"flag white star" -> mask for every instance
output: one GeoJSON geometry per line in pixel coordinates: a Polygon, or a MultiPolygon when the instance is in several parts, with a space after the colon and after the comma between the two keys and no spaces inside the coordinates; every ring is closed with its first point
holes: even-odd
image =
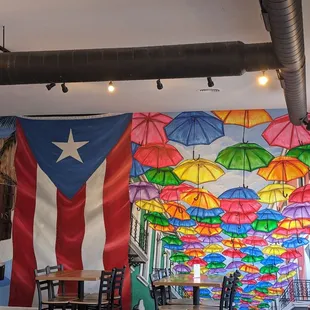
{"type": "Polygon", "coordinates": [[[84,163],[83,162],[78,152],[78,149],[89,143],[89,141],[85,141],[75,142],[73,136],[72,129],[70,129],[69,137],[67,142],[51,142],[63,151],[57,160],[56,163],[68,157],[71,157],[82,163],[84,163]]]}

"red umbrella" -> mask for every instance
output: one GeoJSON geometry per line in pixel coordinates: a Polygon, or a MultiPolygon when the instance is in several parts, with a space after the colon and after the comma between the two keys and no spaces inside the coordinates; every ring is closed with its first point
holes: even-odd
{"type": "Polygon", "coordinates": [[[134,113],[132,123],[131,140],[136,143],[144,145],[150,143],[166,143],[168,140],[164,128],[172,119],[172,118],[166,115],[159,113],[134,113]]]}
{"type": "Polygon", "coordinates": [[[190,235],[183,235],[185,236],[181,236],[180,238],[182,242],[190,243],[199,242],[200,242],[198,238],[196,236],[190,235]]]}
{"type": "Polygon", "coordinates": [[[260,281],[273,281],[277,279],[277,276],[273,274],[265,274],[261,276],[257,279],[260,281]]]}
{"type": "Polygon", "coordinates": [[[222,252],[222,253],[225,257],[226,256],[230,257],[234,259],[235,258],[242,258],[246,256],[246,254],[239,251],[240,250],[232,249],[227,249],[222,252]]]}
{"type": "Polygon", "coordinates": [[[206,266],[207,264],[204,260],[198,257],[196,257],[187,262],[187,266],[188,265],[192,267],[194,264],[198,264],[202,267],[206,266]]]}
{"type": "Polygon", "coordinates": [[[260,237],[256,236],[250,236],[246,237],[243,241],[245,241],[243,242],[249,245],[256,246],[267,246],[268,244],[266,240],[260,237]]]}
{"type": "Polygon", "coordinates": [[[287,260],[294,259],[298,258],[302,256],[296,249],[291,249],[293,250],[285,250],[287,251],[280,255],[280,258],[286,259],[287,260]]]}
{"type": "Polygon", "coordinates": [[[255,200],[243,199],[221,199],[220,203],[220,207],[225,211],[229,212],[246,213],[252,213],[256,212],[260,209],[261,205],[260,203],[255,200]]]}
{"type": "Polygon", "coordinates": [[[194,188],[192,186],[184,183],[177,186],[167,186],[161,191],[160,195],[160,199],[167,201],[179,201],[181,193],[194,188]]]}
{"type": "Polygon", "coordinates": [[[305,202],[309,202],[310,200],[310,184],[303,186],[296,189],[292,192],[289,198],[289,202],[294,202],[298,203],[305,202]]]}
{"type": "Polygon", "coordinates": [[[282,147],[288,149],[301,145],[310,144],[310,133],[304,125],[298,126],[294,125],[290,122],[288,114],[287,114],[273,120],[265,130],[262,135],[264,139],[268,142],[269,145],[282,147]]]}
{"type": "Polygon", "coordinates": [[[257,215],[253,213],[242,213],[230,212],[226,212],[221,218],[224,223],[231,224],[251,224],[257,217],[257,215]]]}
{"type": "Polygon", "coordinates": [[[183,158],[179,152],[174,146],[167,144],[159,144],[153,143],[139,147],[134,155],[134,158],[139,161],[142,165],[156,168],[160,168],[177,165],[183,158]]]}

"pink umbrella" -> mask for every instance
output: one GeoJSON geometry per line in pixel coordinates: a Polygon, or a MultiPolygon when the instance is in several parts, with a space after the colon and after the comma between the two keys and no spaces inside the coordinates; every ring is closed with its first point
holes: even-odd
{"type": "Polygon", "coordinates": [[[180,195],[187,190],[192,189],[194,188],[190,185],[188,184],[184,184],[186,183],[175,186],[167,186],[161,191],[160,195],[160,199],[167,201],[179,201],[180,199],[180,195]]]}
{"type": "Polygon", "coordinates": [[[303,186],[296,189],[292,192],[289,198],[289,202],[294,202],[298,203],[305,202],[310,202],[310,184],[303,186]]]}
{"type": "Polygon", "coordinates": [[[132,123],[131,140],[136,143],[144,145],[150,143],[166,143],[168,140],[164,128],[172,119],[172,118],[166,115],[159,113],[134,113],[132,123]]]}
{"type": "Polygon", "coordinates": [[[306,144],[310,144],[310,133],[304,125],[300,126],[293,125],[290,121],[288,114],[286,114],[277,118],[273,120],[265,130],[262,135],[269,145],[282,147],[288,149],[298,146],[306,144]]]}

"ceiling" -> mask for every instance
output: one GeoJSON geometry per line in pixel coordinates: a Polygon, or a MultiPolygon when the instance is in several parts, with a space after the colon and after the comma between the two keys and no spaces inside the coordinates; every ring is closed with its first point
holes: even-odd
{"type": "MultiPolygon", "coordinates": [[[[258,0],[155,0],[87,0],[49,0],[0,0],[0,24],[6,25],[6,48],[15,51],[72,49],[161,45],[239,40],[248,43],[254,43],[270,41],[270,37],[264,27],[258,0]]],[[[226,77],[214,79],[215,85],[221,92],[200,92],[199,90],[206,87],[206,79],[163,80],[164,89],[158,92],[155,81],[115,82],[116,92],[112,94],[107,93],[107,83],[68,83],[69,93],[63,94],[59,85],[48,92],[44,85],[0,86],[0,115],[45,114],[82,114],[110,112],[159,111],[167,112],[172,111],[253,108],[278,108],[285,107],[284,97],[274,72],[266,72],[271,80],[267,87],[258,87],[256,80],[258,73],[247,73],[240,77],[226,77]]],[[[310,1],[303,1],[306,53],[310,52],[310,1]]],[[[310,89],[310,83],[308,78],[308,89],[310,89]]]]}

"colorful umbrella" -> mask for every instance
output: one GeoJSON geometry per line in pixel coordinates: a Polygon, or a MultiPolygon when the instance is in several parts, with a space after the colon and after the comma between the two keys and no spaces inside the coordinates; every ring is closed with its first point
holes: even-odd
{"type": "Polygon", "coordinates": [[[164,211],[166,211],[171,217],[176,218],[182,220],[189,220],[190,218],[189,214],[186,211],[186,207],[176,202],[169,202],[163,204],[164,211]]]}
{"type": "Polygon", "coordinates": [[[149,224],[150,225],[148,226],[154,230],[164,232],[172,232],[174,231],[174,227],[172,225],[166,226],[159,225],[155,224],[149,224]]]}
{"type": "Polygon", "coordinates": [[[227,212],[244,213],[252,213],[256,212],[261,208],[261,204],[255,200],[243,199],[221,199],[220,201],[220,205],[223,210],[227,212]]]}
{"type": "MultiPolygon", "coordinates": [[[[158,201],[156,200],[139,200],[135,202],[136,206],[140,209],[148,211],[153,212],[163,213],[164,211],[163,205],[158,201]]],[[[163,226],[165,226],[164,224],[163,226]]]]}
{"type": "Polygon", "coordinates": [[[258,281],[275,281],[277,278],[277,276],[273,274],[264,274],[258,278],[258,281]]]}
{"type": "Polygon", "coordinates": [[[139,147],[134,155],[134,158],[139,161],[142,165],[156,168],[160,168],[177,165],[183,158],[179,152],[174,146],[167,144],[158,144],[152,143],[139,147]]]}
{"type": "Polygon", "coordinates": [[[263,249],[263,253],[267,255],[279,256],[287,251],[286,250],[286,249],[278,245],[270,245],[268,246],[263,249]]]}
{"type": "MultiPolygon", "coordinates": [[[[214,262],[223,262],[227,259],[222,255],[217,253],[213,253],[206,255],[203,259],[207,262],[209,263],[214,262]]],[[[220,266],[219,268],[221,268],[220,266]]]]}
{"type": "Polygon", "coordinates": [[[263,138],[266,140],[269,145],[282,147],[286,149],[290,149],[303,144],[310,144],[310,136],[309,131],[306,130],[305,126],[299,126],[293,125],[290,121],[288,114],[287,114],[273,120],[265,130],[262,134],[263,138]]]}
{"type": "Polygon", "coordinates": [[[298,264],[297,264],[293,262],[292,262],[280,267],[278,271],[278,273],[282,275],[283,274],[287,274],[299,268],[298,264]]]}
{"type": "Polygon", "coordinates": [[[200,223],[200,225],[199,223],[195,229],[195,231],[201,235],[210,236],[219,234],[222,230],[220,226],[221,225],[215,224],[204,224],[200,223]]]}
{"type": "Polygon", "coordinates": [[[238,188],[233,188],[229,189],[221,194],[219,197],[219,199],[240,199],[255,200],[259,199],[259,197],[254,190],[251,189],[246,187],[236,187],[238,188]]]}
{"type": "Polygon", "coordinates": [[[227,239],[222,241],[223,245],[236,249],[238,249],[242,248],[246,246],[242,239],[227,239]]]}
{"type": "Polygon", "coordinates": [[[286,252],[280,255],[280,258],[286,259],[286,260],[299,258],[299,257],[303,256],[295,249],[291,250],[286,250],[286,252]]]}
{"type": "Polygon", "coordinates": [[[273,288],[280,288],[287,287],[289,283],[289,281],[284,281],[280,282],[276,282],[273,286],[273,288]]]}
{"type": "Polygon", "coordinates": [[[191,242],[187,243],[188,242],[184,243],[184,249],[203,249],[204,247],[204,245],[202,243],[198,242],[191,242]]]}
{"type": "Polygon", "coordinates": [[[258,274],[246,274],[243,278],[243,280],[254,280],[260,277],[260,275],[258,274]]]}
{"type": "Polygon", "coordinates": [[[287,152],[286,156],[294,157],[298,159],[302,162],[308,166],[310,166],[310,144],[306,144],[308,145],[301,145],[296,147],[292,149],[287,152]]]}
{"type": "MultiPolygon", "coordinates": [[[[144,174],[146,171],[150,169],[150,167],[147,167],[140,164],[137,160],[133,159],[132,161],[132,165],[130,173],[131,178],[132,177],[137,177],[144,174]]],[[[139,146],[138,144],[134,143],[131,144],[132,152],[132,154],[133,156],[136,152],[139,146]]]]}
{"type": "Polygon", "coordinates": [[[166,244],[165,245],[164,243],[164,248],[169,250],[176,251],[180,251],[184,249],[183,245],[166,244]]]}
{"type": "Polygon", "coordinates": [[[215,253],[222,252],[223,251],[223,247],[221,245],[215,244],[209,244],[211,245],[207,245],[204,250],[205,250],[205,252],[211,253],[215,253]]]}
{"type": "Polygon", "coordinates": [[[295,203],[286,207],[283,211],[282,213],[285,217],[294,218],[292,219],[301,218],[306,218],[310,219],[310,202],[304,202],[300,203],[295,203]]]}
{"type": "Polygon", "coordinates": [[[292,157],[283,156],[279,156],[274,158],[267,167],[259,169],[257,174],[264,178],[265,180],[270,181],[283,181],[287,182],[295,179],[300,178],[307,174],[309,169],[306,165],[297,159],[292,157]]]}
{"type": "Polygon", "coordinates": [[[224,239],[219,235],[215,235],[211,236],[199,236],[198,238],[201,242],[210,244],[213,243],[218,243],[222,241],[224,239]]]}
{"type": "Polygon", "coordinates": [[[196,220],[198,218],[203,218],[217,216],[223,213],[223,210],[220,208],[207,209],[196,207],[189,207],[187,210],[188,214],[190,214],[191,218],[195,219],[196,220]]]}
{"type": "Polygon", "coordinates": [[[218,224],[222,223],[221,217],[220,216],[206,217],[200,217],[192,216],[194,217],[190,217],[200,223],[211,224],[218,224]]]}
{"type": "Polygon", "coordinates": [[[306,202],[310,202],[310,184],[303,186],[296,189],[294,191],[290,196],[289,198],[289,202],[294,202],[299,203],[306,202]]]}
{"type": "Polygon", "coordinates": [[[188,181],[199,185],[206,182],[215,181],[223,175],[224,175],[224,171],[215,163],[209,160],[201,158],[197,158],[199,159],[186,160],[180,163],[174,170],[175,174],[182,180],[188,181]]]}
{"type": "Polygon", "coordinates": [[[184,235],[186,236],[181,236],[180,238],[182,242],[190,243],[194,243],[199,242],[199,240],[196,236],[192,235],[186,235],[188,236],[184,235]]]}
{"type": "Polygon", "coordinates": [[[160,199],[167,201],[179,201],[180,199],[180,195],[185,191],[189,190],[193,188],[192,186],[184,183],[176,186],[167,186],[161,191],[160,195],[160,199]]]}
{"type": "Polygon", "coordinates": [[[263,274],[270,274],[278,272],[279,268],[273,265],[266,265],[260,268],[260,273],[263,274]]]}
{"type": "Polygon", "coordinates": [[[242,271],[253,274],[259,273],[259,269],[255,266],[247,264],[245,264],[240,267],[240,271],[242,271]]]}
{"type": "Polygon", "coordinates": [[[182,245],[183,243],[177,236],[173,235],[169,235],[167,236],[166,236],[161,239],[164,243],[172,245],[182,245]]]}
{"type": "Polygon", "coordinates": [[[240,225],[238,224],[230,224],[222,223],[221,226],[221,228],[227,232],[240,234],[244,234],[245,233],[251,229],[251,225],[247,224],[240,225]]]}
{"type": "Polygon", "coordinates": [[[151,200],[159,197],[159,192],[157,188],[152,184],[147,182],[139,182],[135,183],[129,184],[129,194],[130,202],[134,202],[138,200],[151,200]]]}
{"type": "Polygon", "coordinates": [[[180,263],[188,262],[190,258],[188,256],[181,252],[177,252],[173,254],[172,254],[170,258],[170,260],[171,262],[180,263]]]}
{"type": "Polygon", "coordinates": [[[238,269],[239,267],[243,265],[243,262],[239,261],[232,261],[234,262],[229,263],[226,268],[229,269],[238,269]]]}
{"type": "Polygon", "coordinates": [[[238,258],[242,258],[246,256],[246,254],[241,252],[239,251],[241,250],[231,249],[227,249],[222,252],[222,253],[225,257],[226,256],[233,258],[233,259],[238,258]]]}
{"type": "Polygon", "coordinates": [[[200,249],[188,249],[190,250],[185,250],[184,253],[185,254],[189,256],[196,257],[201,257],[205,255],[204,251],[200,249]]]}
{"type": "Polygon", "coordinates": [[[146,220],[152,224],[156,225],[165,226],[169,226],[169,224],[168,220],[163,214],[156,212],[151,212],[149,213],[144,215],[145,220],[146,220]]]}
{"type": "Polygon", "coordinates": [[[169,139],[169,140],[177,142],[187,146],[194,145],[199,145],[203,144],[208,145],[220,137],[224,136],[224,129],[223,122],[216,118],[204,112],[182,112],[173,119],[165,128],[166,133],[169,139]]]}
{"type": "Polygon", "coordinates": [[[222,233],[232,238],[246,238],[248,236],[247,233],[237,233],[224,230],[222,230],[222,233]]]}
{"type": "Polygon", "coordinates": [[[275,184],[270,184],[265,187],[258,192],[259,197],[261,203],[273,204],[273,203],[286,201],[290,195],[295,189],[296,188],[290,185],[286,184],[273,183],[275,184]]]}
{"type": "Polygon", "coordinates": [[[219,199],[215,197],[212,193],[206,190],[198,188],[194,188],[196,189],[189,190],[181,194],[181,200],[182,200],[190,205],[194,207],[200,207],[198,208],[208,209],[219,208],[220,204],[220,203],[219,199]]]}
{"type": "Polygon", "coordinates": [[[193,227],[197,224],[196,223],[194,220],[190,219],[185,220],[181,220],[178,218],[169,218],[168,220],[170,224],[176,227],[193,227]]]}
{"type": "Polygon", "coordinates": [[[183,181],[178,178],[173,172],[173,168],[169,167],[164,167],[166,168],[159,168],[161,169],[153,168],[151,169],[146,172],[145,175],[148,181],[152,183],[164,186],[171,185],[180,185],[183,181]]]}
{"type": "Polygon", "coordinates": [[[310,226],[310,219],[306,219],[302,218],[292,219],[286,218],[279,222],[278,226],[279,228],[283,228],[288,230],[293,229],[293,230],[295,229],[298,234],[298,230],[310,226]]]}
{"type": "Polygon", "coordinates": [[[309,243],[308,239],[299,237],[295,238],[292,238],[287,240],[282,243],[282,246],[285,248],[297,248],[308,244],[309,243]]]}
{"type": "Polygon", "coordinates": [[[258,220],[272,220],[279,221],[285,218],[280,212],[270,209],[265,209],[257,212],[258,218],[258,220]]]}
{"type": "Polygon", "coordinates": [[[225,268],[226,266],[227,265],[222,262],[210,262],[209,264],[208,262],[207,268],[210,269],[214,269],[225,268]]]}
{"type": "Polygon", "coordinates": [[[243,262],[250,263],[254,263],[262,261],[264,258],[265,257],[261,255],[259,256],[252,255],[248,255],[241,259],[242,261],[243,262]]]}
{"type": "Polygon", "coordinates": [[[178,227],[176,231],[179,233],[181,233],[187,235],[196,235],[196,232],[194,228],[192,227],[178,227]]]}
{"type": "Polygon", "coordinates": [[[172,118],[166,115],[159,113],[134,113],[132,123],[131,140],[136,143],[144,145],[151,143],[166,143],[168,140],[164,128],[172,119],[172,118]]]}
{"type": "Polygon", "coordinates": [[[278,226],[278,221],[276,220],[255,220],[251,225],[254,230],[260,232],[270,232],[277,228],[278,226]]]}
{"type": "Polygon", "coordinates": [[[256,256],[262,256],[263,254],[261,250],[253,246],[248,246],[250,247],[245,247],[240,249],[241,252],[247,254],[247,255],[256,256]]]}
{"type": "Polygon", "coordinates": [[[297,273],[296,271],[292,271],[287,274],[285,274],[281,275],[278,279],[278,282],[286,281],[291,278],[295,276],[297,273]]]}
{"type": "Polygon", "coordinates": [[[251,245],[254,246],[264,246],[268,245],[267,241],[264,239],[260,237],[256,236],[250,236],[248,237],[243,240],[245,244],[251,245]]]}
{"type": "Polygon", "coordinates": [[[266,258],[261,262],[261,264],[266,265],[276,265],[281,264],[285,261],[277,256],[270,256],[266,258]]]}
{"type": "Polygon", "coordinates": [[[188,265],[192,267],[193,266],[196,264],[198,264],[202,267],[206,266],[207,264],[204,260],[198,257],[196,257],[192,259],[187,262],[188,265]]]}
{"type": "Polygon", "coordinates": [[[226,212],[221,218],[224,223],[231,224],[239,224],[237,225],[246,224],[251,224],[257,217],[257,215],[253,213],[242,213],[230,212],[226,212]]]}
{"type": "Polygon", "coordinates": [[[248,293],[254,290],[255,290],[256,286],[257,285],[246,285],[248,286],[244,287],[243,292],[248,293]]]}
{"type": "Polygon", "coordinates": [[[175,272],[182,273],[190,273],[191,269],[191,268],[183,264],[178,264],[174,266],[173,269],[175,272]]]}

